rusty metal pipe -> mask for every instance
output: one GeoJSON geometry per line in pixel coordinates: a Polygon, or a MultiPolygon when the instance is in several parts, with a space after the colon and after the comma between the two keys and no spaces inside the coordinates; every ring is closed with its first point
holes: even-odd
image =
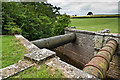
{"type": "Polygon", "coordinates": [[[45,48],[52,49],[62,45],[66,44],[75,40],[76,38],[76,37],[75,33],[71,33],[69,34],[61,35],[53,37],[42,39],[36,40],[31,42],[34,44],[38,47],[41,48],[45,48]]]}
{"type": "Polygon", "coordinates": [[[83,70],[84,71],[95,76],[99,78],[105,78],[106,76],[106,72],[109,68],[109,64],[116,49],[117,45],[117,41],[113,39],[109,39],[106,43],[106,45],[100,50],[99,51],[91,60],[88,64],[86,64],[83,70]]]}

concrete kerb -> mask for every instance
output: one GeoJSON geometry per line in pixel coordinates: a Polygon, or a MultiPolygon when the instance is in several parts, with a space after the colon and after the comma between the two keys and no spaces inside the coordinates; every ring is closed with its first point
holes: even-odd
{"type": "Polygon", "coordinates": [[[24,60],[22,60],[18,61],[18,63],[11,65],[5,68],[0,69],[0,79],[5,79],[10,77],[22,71],[24,71],[24,70],[29,68],[35,65],[36,65],[36,61],[37,63],[41,63],[43,61],[47,61],[49,62],[48,64],[46,63],[46,65],[51,66],[49,65],[47,65],[49,64],[53,65],[52,66],[53,67],[55,66],[50,63],[51,62],[55,63],[55,60],[53,61],[52,59],[57,59],[57,63],[59,63],[61,64],[57,66],[59,66],[58,69],[61,68],[66,72],[62,72],[65,74],[70,75],[66,77],[69,78],[95,78],[94,76],[84,72],[84,71],[81,70],[67,63],[60,60],[59,57],[56,56],[56,53],[47,49],[40,49],[36,46],[26,39],[21,35],[16,35],[14,36],[22,42],[20,43],[23,43],[26,48],[27,48],[30,53],[25,55],[24,56],[24,60]],[[73,69],[71,73],[72,74],[68,74],[71,70],[69,69],[68,71],[66,67],[71,68],[73,69]],[[50,58],[49,60],[46,58],[50,58]],[[65,65],[65,66],[63,66],[61,65],[65,65]],[[52,58],[49,57],[54,57],[52,58]],[[68,64],[66,65],[64,64],[68,64]],[[71,76],[72,75],[74,76],[71,76]]]}
{"type": "Polygon", "coordinates": [[[94,35],[105,36],[113,37],[120,38],[120,34],[110,33],[100,33],[91,31],[79,30],[69,28],[65,28],[65,31],[73,32],[78,33],[90,34],[94,35]]]}
{"type": "Polygon", "coordinates": [[[113,39],[111,38],[115,39],[119,44],[120,36],[120,34],[110,33],[102,33],[90,31],[80,30],[73,29],[69,28],[65,28],[66,33],[68,30],[68,32],[72,32],[77,34],[78,33],[86,34],[93,35],[95,36],[94,40],[95,39],[94,43],[95,41],[95,49],[98,50],[105,45],[105,44],[108,39],[113,39]],[[100,39],[97,39],[101,41],[101,43],[99,43],[99,46],[96,41],[97,37],[98,38],[100,39]],[[100,37],[102,38],[99,38],[100,37]]]}

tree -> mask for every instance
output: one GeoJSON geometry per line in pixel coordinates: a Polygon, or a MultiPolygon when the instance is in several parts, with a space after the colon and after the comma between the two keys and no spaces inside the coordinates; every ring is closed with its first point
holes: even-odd
{"type": "Polygon", "coordinates": [[[87,15],[93,15],[93,13],[92,12],[88,12],[87,15]]]}
{"type": "Polygon", "coordinates": [[[50,4],[41,2],[42,3],[36,2],[7,2],[3,2],[2,5],[2,27],[3,33],[1,34],[21,34],[25,37],[30,40],[40,39],[41,38],[45,38],[58,35],[64,33],[64,28],[67,27],[70,22],[70,16],[64,15],[60,15],[59,10],[62,8],[54,6],[50,4]]]}

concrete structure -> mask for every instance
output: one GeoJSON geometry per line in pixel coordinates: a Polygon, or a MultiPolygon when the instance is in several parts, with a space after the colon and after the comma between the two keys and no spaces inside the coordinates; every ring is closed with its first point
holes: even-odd
{"type": "Polygon", "coordinates": [[[15,75],[16,74],[20,73],[18,72],[24,71],[24,70],[29,68],[35,65],[41,66],[39,65],[42,63],[44,63],[49,66],[52,67],[56,68],[62,71],[66,78],[76,78],[85,79],[90,78],[94,79],[92,78],[96,79],[96,77],[85,72],[65,62],[61,60],[60,59],[60,58],[56,56],[56,52],[51,51],[47,49],[41,49],[36,46],[26,39],[21,35],[15,35],[15,37],[21,41],[28,50],[30,52],[29,54],[25,54],[24,57],[24,59],[19,61],[16,63],[7,67],[0,69],[0,80],[3,79],[5,79],[15,75]]]}
{"type": "Polygon", "coordinates": [[[99,50],[100,49],[104,46],[107,40],[113,38],[111,39],[115,39],[118,43],[118,46],[116,51],[114,55],[113,56],[112,61],[110,63],[110,67],[108,71],[107,72],[107,77],[120,79],[120,44],[119,46],[120,42],[120,34],[103,33],[100,33],[89,31],[78,30],[74,29],[66,28],[65,31],[66,34],[73,33],[77,34],[76,35],[76,41],[72,43],[67,43],[69,44],[64,45],[64,55],[68,56],[69,57],[80,66],[83,68],[84,68],[85,64],[87,64],[96,54],[99,50]]]}
{"type": "MultiPolygon", "coordinates": [[[[34,45],[22,36],[20,35],[16,35],[17,39],[19,39],[26,47],[30,53],[25,55],[23,61],[20,60],[18,63],[14,64],[2,69],[0,69],[0,79],[3,78],[5,78],[4,79],[14,75],[30,67],[35,65],[39,65],[39,63],[41,63],[45,62],[46,65],[54,67],[59,69],[63,71],[64,75],[68,78],[78,78],[82,79],[93,78],[98,80],[98,78],[104,78],[104,74],[107,78],[120,79],[120,39],[120,35],[118,34],[104,33],[100,33],[88,31],[79,30],[67,28],[66,27],[65,32],[67,34],[50,38],[38,40],[39,41],[33,41],[34,45]],[[47,49],[40,49],[40,48],[44,48],[44,46],[51,49],[57,47],[62,46],[60,45],[64,45],[64,55],[68,56],[69,57],[82,68],[80,69],[79,69],[61,60],[60,59],[60,58],[56,56],[56,53],[47,49]],[[95,59],[94,56],[99,56],[100,64],[104,64],[105,61],[105,65],[102,66],[100,65],[96,63],[97,65],[93,65],[97,67],[103,67],[99,70],[103,71],[101,75],[103,75],[102,77],[100,76],[96,76],[96,74],[86,73],[87,71],[84,69],[86,68],[85,66],[88,62],[88,65],[91,64],[92,60],[90,59],[95,59]],[[108,52],[112,53],[111,54],[111,56],[106,56],[106,54],[110,54],[108,53],[104,54],[100,53],[101,51],[101,48],[108,52]],[[110,40],[113,39],[116,41],[116,45],[114,42],[110,41],[107,42],[107,40],[110,40]],[[117,50],[115,50],[116,48],[117,43],[118,43],[117,50]],[[47,42],[49,46],[45,46],[47,42]],[[108,65],[106,61],[110,62],[108,63],[110,64],[108,65]],[[109,68],[107,72],[106,71],[108,67],[109,66],[109,68]],[[106,59],[101,59],[102,56],[102,58],[104,57],[106,59]],[[114,51],[116,53],[113,55],[114,51]],[[111,58],[112,55],[113,56],[112,59],[111,58]],[[40,44],[42,44],[42,47],[41,46],[40,44]],[[99,51],[100,49],[100,52],[97,52],[99,51]],[[105,69],[101,69],[103,68],[105,69]],[[107,50],[108,48],[108,51],[107,50]],[[104,62],[101,62],[102,61],[104,62]]],[[[95,63],[94,61],[96,60],[93,60],[94,64],[95,63]]],[[[88,70],[91,68],[87,69],[88,70]]]]}
{"type": "Polygon", "coordinates": [[[99,51],[91,60],[88,64],[86,64],[84,69],[82,70],[84,71],[95,76],[99,78],[106,78],[106,73],[109,68],[109,65],[113,55],[116,49],[117,45],[118,44],[116,40],[112,39],[111,39],[108,41],[107,42],[105,46],[103,46],[103,48],[99,50],[99,51]]]}
{"type": "MultiPolygon", "coordinates": [[[[104,33],[95,32],[89,31],[78,30],[69,28],[66,28],[65,31],[66,34],[65,35],[49,38],[33,41],[32,42],[37,46],[40,48],[45,48],[41,46],[46,46],[44,47],[50,49],[55,48],[61,45],[64,45],[64,53],[63,51],[64,55],[65,55],[69,57],[76,63],[81,67],[81,69],[85,67],[85,66],[96,54],[105,44],[107,40],[112,39],[114,39],[119,45],[120,43],[119,38],[120,40],[120,35],[118,34],[113,34],[104,32],[104,33]],[[47,47],[46,44],[46,43],[48,43],[51,45],[47,47]],[[66,44],[67,43],[69,44],[66,44]]],[[[117,50],[113,56],[112,62],[110,62],[110,68],[107,73],[107,78],[108,77],[113,78],[119,78],[120,71],[119,62],[115,62],[120,59],[119,53],[120,55],[120,48],[118,45],[117,50]],[[112,73],[111,72],[112,70],[116,72],[112,73]],[[117,67],[117,69],[112,69],[115,67],[117,67]],[[116,59],[114,58],[117,57],[116,59]]],[[[103,73],[105,73],[106,75],[106,69],[105,70],[103,73]]],[[[98,78],[104,78],[104,76],[100,77],[98,78]]],[[[109,65],[105,66],[107,67],[109,65]]],[[[109,46],[111,45],[106,45],[109,46]]],[[[103,75],[105,74],[101,74],[103,75]]]]}

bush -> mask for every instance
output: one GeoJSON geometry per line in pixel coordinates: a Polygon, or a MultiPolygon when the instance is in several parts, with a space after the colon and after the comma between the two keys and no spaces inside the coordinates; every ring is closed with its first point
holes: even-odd
{"type": "Polygon", "coordinates": [[[57,7],[50,4],[35,2],[4,2],[2,4],[2,20],[3,28],[2,26],[3,34],[21,34],[25,37],[30,40],[40,39],[41,38],[45,38],[62,34],[64,33],[64,28],[67,27],[70,22],[70,16],[65,15],[60,15],[59,13],[60,7],[57,7]]]}
{"type": "Polygon", "coordinates": [[[7,30],[7,33],[10,34],[21,34],[22,32],[21,28],[18,28],[20,27],[13,22],[7,22],[5,26],[5,30],[7,30]]]}
{"type": "Polygon", "coordinates": [[[63,34],[64,34],[64,28],[67,27],[68,27],[68,25],[70,22],[70,16],[64,14],[64,15],[58,17],[58,18],[55,23],[54,32],[56,35],[63,34]]]}

